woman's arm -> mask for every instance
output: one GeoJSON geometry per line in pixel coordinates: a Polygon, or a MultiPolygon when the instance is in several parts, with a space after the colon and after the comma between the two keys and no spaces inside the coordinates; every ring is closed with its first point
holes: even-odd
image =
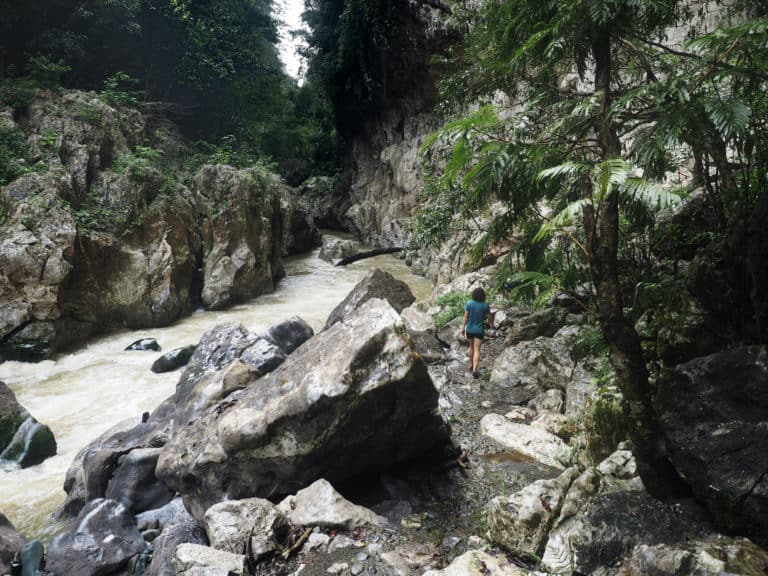
{"type": "Polygon", "coordinates": [[[465,310],[463,318],[462,330],[462,334],[466,337],[466,325],[468,321],[469,316],[469,312],[465,310]]]}

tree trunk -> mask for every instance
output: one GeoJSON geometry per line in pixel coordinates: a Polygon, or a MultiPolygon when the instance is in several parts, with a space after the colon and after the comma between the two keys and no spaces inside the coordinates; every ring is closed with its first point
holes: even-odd
{"type": "MultiPolygon", "coordinates": [[[[610,353],[610,361],[616,373],[623,397],[623,412],[627,420],[639,473],[648,491],[657,498],[664,499],[687,493],[687,488],[670,462],[653,406],[648,373],[637,332],[624,316],[618,269],[619,221],[619,194],[613,189],[593,207],[588,208],[584,214],[584,227],[590,247],[590,267],[597,294],[597,316],[610,353]]],[[[608,115],[611,103],[611,35],[607,32],[592,46],[595,63],[595,89],[601,93],[601,109],[596,127],[604,160],[621,156],[621,143],[608,115]]]]}

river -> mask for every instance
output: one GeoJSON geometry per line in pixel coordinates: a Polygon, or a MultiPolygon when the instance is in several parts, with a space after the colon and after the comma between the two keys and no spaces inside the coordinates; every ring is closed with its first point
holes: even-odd
{"type": "Polygon", "coordinates": [[[58,442],[58,454],[40,465],[23,470],[15,469],[0,470],[0,509],[26,537],[46,537],[45,528],[51,524],[50,514],[64,501],[63,483],[66,471],[78,451],[92,440],[118,422],[128,418],[140,419],[143,412],[152,410],[164,399],[173,393],[179,373],[155,374],[148,369],[161,352],[130,352],[123,349],[141,337],[155,337],[165,351],[198,342],[203,333],[220,322],[239,322],[253,332],[261,333],[274,324],[293,315],[301,316],[317,331],[322,328],[328,315],[371,267],[378,267],[407,282],[418,299],[427,298],[433,285],[425,278],[413,275],[403,261],[390,256],[380,256],[338,268],[318,258],[319,249],[311,254],[286,260],[287,277],[280,281],[275,292],[222,312],[199,311],[169,327],[134,331],[118,331],[91,341],[81,349],[38,364],[11,362],[0,364],[0,379],[8,384],[22,404],[40,421],[50,426],[58,442]]]}

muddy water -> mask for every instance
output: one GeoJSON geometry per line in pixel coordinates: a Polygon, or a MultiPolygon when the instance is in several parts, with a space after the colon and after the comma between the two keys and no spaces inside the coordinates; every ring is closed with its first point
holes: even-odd
{"type": "Polygon", "coordinates": [[[81,350],[38,364],[6,363],[0,365],[0,380],[5,381],[15,393],[19,402],[37,418],[51,427],[58,442],[58,455],[35,467],[24,470],[12,469],[0,470],[0,508],[26,537],[38,537],[50,521],[50,515],[64,499],[63,485],[65,473],[77,451],[114,424],[127,418],[140,419],[143,412],[150,411],[173,392],[179,373],[154,374],[148,369],[161,352],[125,352],[123,348],[141,337],[155,337],[165,351],[197,342],[203,333],[220,322],[231,321],[239,322],[253,332],[260,333],[273,324],[292,315],[300,315],[317,330],[321,329],[329,313],[346,295],[371,267],[379,267],[408,282],[417,298],[422,299],[429,295],[431,284],[426,279],[412,275],[402,261],[390,256],[382,256],[361,261],[344,268],[337,268],[319,259],[317,250],[309,256],[292,259],[286,262],[287,276],[273,293],[223,312],[198,312],[169,328],[117,332],[93,341],[81,350]]]}

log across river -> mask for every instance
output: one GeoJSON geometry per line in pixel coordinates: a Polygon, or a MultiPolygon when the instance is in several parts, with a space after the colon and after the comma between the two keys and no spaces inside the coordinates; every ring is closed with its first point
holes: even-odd
{"type": "Polygon", "coordinates": [[[391,256],[379,256],[344,267],[336,267],[319,259],[317,250],[310,255],[286,260],[287,277],[280,282],[275,292],[226,311],[216,312],[200,311],[170,327],[113,333],[91,341],[79,350],[39,364],[0,363],[0,380],[5,381],[15,393],[19,402],[38,419],[51,427],[58,443],[58,454],[40,465],[24,470],[12,469],[0,470],[0,508],[26,537],[46,537],[43,531],[51,522],[50,515],[64,499],[63,485],[65,474],[73,458],[80,449],[115,424],[127,418],[134,418],[139,422],[143,412],[151,411],[165,398],[172,394],[180,373],[154,374],[150,370],[153,361],[164,352],[198,342],[204,332],[221,322],[238,322],[258,334],[274,324],[295,314],[303,318],[318,332],[322,328],[328,315],[371,267],[378,267],[407,282],[418,300],[428,296],[432,287],[428,280],[411,274],[404,262],[391,256]],[[122,349],[141,337],[155,337],[162,347],[162,352],[129,352],[122,349]]]}

